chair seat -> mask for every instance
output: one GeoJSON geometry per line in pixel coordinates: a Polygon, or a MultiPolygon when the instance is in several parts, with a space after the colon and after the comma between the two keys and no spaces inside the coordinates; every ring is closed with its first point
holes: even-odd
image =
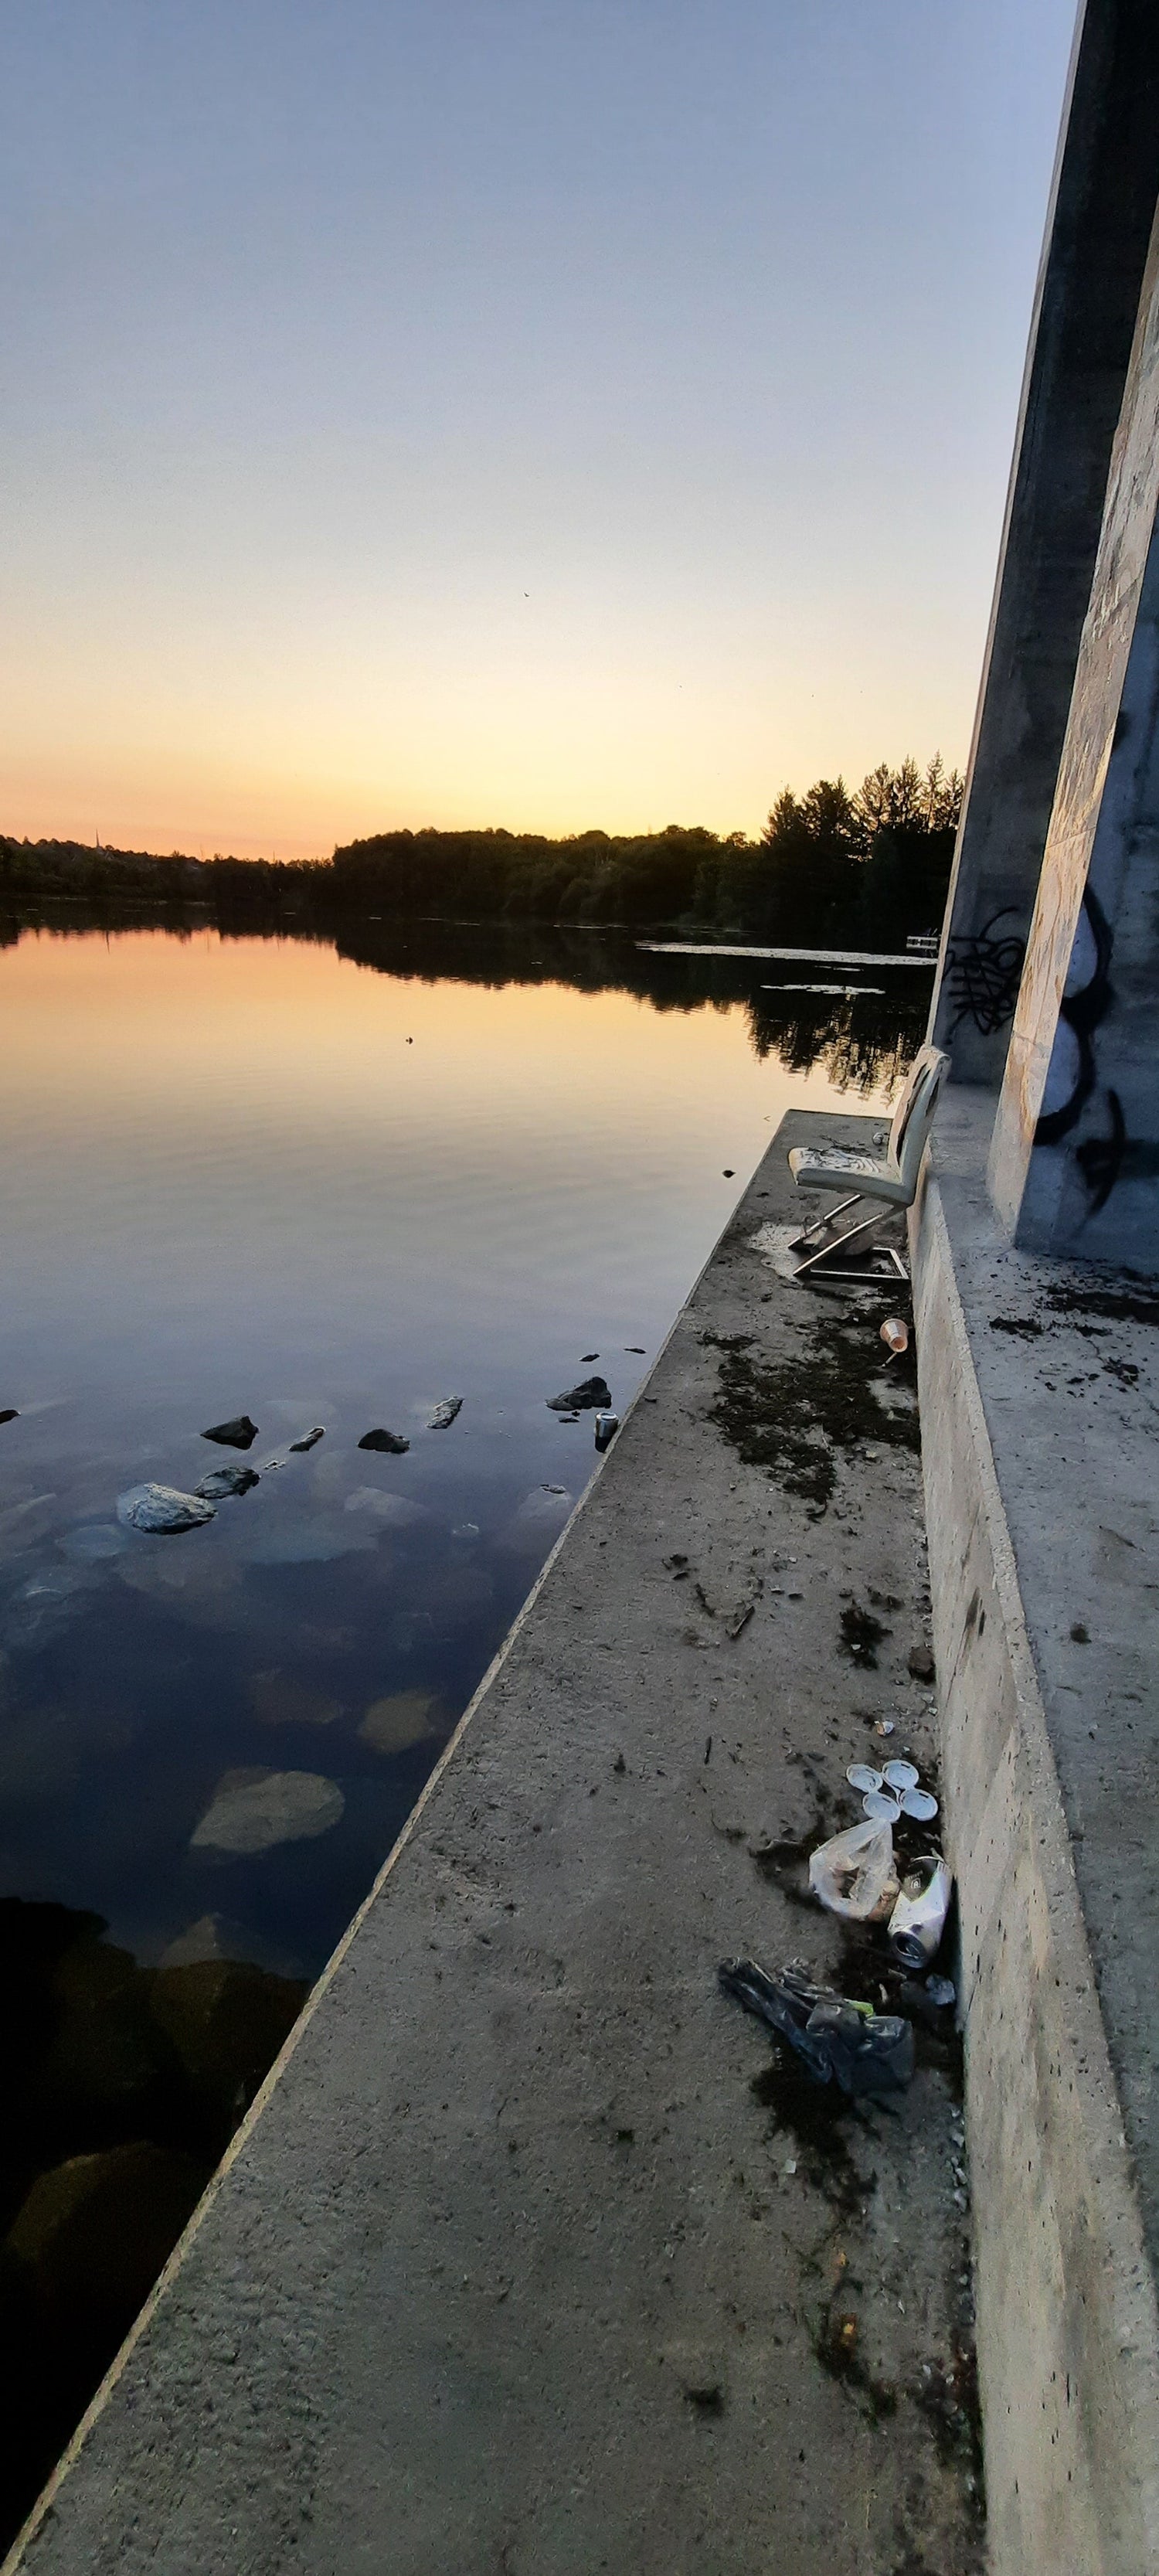
{"type": "Polygon", "coordinates": [[[834,1147],[817,1149],[798,1147],[790,1151],[787,1159],[798,1187],[836,1190],[854,1187],[862,1195],[904,1205],[910,1194],[898,1170],[883,1158],[857,1154],[834,1147]]]}

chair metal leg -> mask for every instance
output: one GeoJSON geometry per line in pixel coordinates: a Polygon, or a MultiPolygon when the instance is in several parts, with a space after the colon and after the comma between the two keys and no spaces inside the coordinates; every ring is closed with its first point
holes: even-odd
{"type": "Polygon", "coordinates": [[[854,1192],[837,1203],[824,1208],[819,1216],[790,1241],[787,1248],[791,1252],[796,1251],[814,1236],[836,1221],[837,1218],[857,1203],[862,1193],[854,1192]]]}
{"type": "Polygon", "coordinates": [[[878,1207],[868,1217],[849,1229],[834,1242],[824,1246],[795,1266],[793,1277],[798,1280],[813,1272],[822,1273],[827,1279],[864,1284],[876,1278],[890,1277],[909,1282],[909,1272],[902,1257],[893,1246],[877,1246],[887,1266],[884,1271],[873,1272],[866,1269],[836,1268],[835,1263],[853,1242],[870,1231],[887,1210],[878,1207]]]}

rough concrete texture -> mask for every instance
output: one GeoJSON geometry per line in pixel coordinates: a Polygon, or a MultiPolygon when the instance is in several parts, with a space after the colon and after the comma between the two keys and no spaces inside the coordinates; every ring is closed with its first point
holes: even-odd
{"type": "Polygon", "coordinates": [[[791,1142],[864,1142],[865,1121],[796,1117],[784,1124],[604,1465],[163,2281],[159,2295],[10,2564],[37,2576],[217,2576],[455,2568],[484,2576],[741,2575],[776,2566],[799,2576],[964,2576],[982,2563],[970,2409],[969,2265],[955,2049],[933,2035],[908,2096],[858,2115],[777,2071],[765,2032],[717,1990],[718,1961],[737,1952],[840,1969],[841,1928],[803,1895],[805,1853],[821,1824],[857,1816],[844,1765],[886,1751],[874,1719],[932,1766],[932,1705],[907,1664],[928,1633],[914,1400],[878,1337],[882,1300],[814,1295],[787,1284],[767,1246],[799,1207],[784,1166],[791,1142]],[[860,1669],[842,1643],[851,1597],[886,1633],[859,1628],[860,1669]],[[788,1425],[798,1446],[773,1472],[740,1453],[775,1447],[788,1425]],[[815,1401],[839,1437],[800,1435],[801,1406],[815,1401]]]}
{"type": "Polygon", "coordinates": [[[1159,1287],[1013,1250],[997,1226],[983,1180],[991,1112],[984,1096],[953,1090],[945,1098],[913,1235],[926,1494],[951,1856],[960,1888],[978,2288],[978,2346],[994,2576],[1066,2567],[1091,2576],[1140,2576],[1159,2565],[1159,2339],[1152,2268],[1159,2239],[1159,2116],[1154,2001],[1159,1964],[1159,1898],[1155,1869],[1159,1727],[1152,1680],[1159,1637],[1159,1287]]]}
{"type": "Polygon", "coordinates": [[[1026,1247],[1092,1258],[1153,1262],[1159,1255],[1154,1036],[1157,773],[1155,738],[1159,707],[1159,545],[1154,542],[1159,499],[1159,218],[1157,214],[1113,457],[1099,549],[990,1154],[989,1187],[1008,1232],[1026,1247]],[[1066,1154],[1036,1152],[1040,1114],[1053,1114],[1068,1142],[1066,1154]],[[1065,990],[1078,1024],[1059,1018],[1065,990]]]}
{"type": "MultiPolygon", "coordinates": [[[[1030,336],[997,579],[943,945],[962,950],[1000,913],[995,936],[1025,938],[1033,910],[1099,538],[1114,433],[1121,404],[1159,181],[1159,20],[1150,0],[1082,0],[1030,336]]],[[[961,988],[951,974],[936,987],[930,1034],[952,1051],[956,1080],[1001,1086],[1008,1026],[958,1012],[961,988]]]]}

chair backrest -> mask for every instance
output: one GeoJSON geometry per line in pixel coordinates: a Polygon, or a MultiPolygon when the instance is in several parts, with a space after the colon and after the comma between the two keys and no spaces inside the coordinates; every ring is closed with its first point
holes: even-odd
{"type": "Polygon", "coordinates": [[[934,1047],[923,1047],[916,1056],[908,1079],[895,1111],[889,1137],[888,1160],[905,1182],[912,1196],[916,1188],[918,1173],[934,1116],[943,1079],[948,1068],[948,1055],[934,1047]]]}

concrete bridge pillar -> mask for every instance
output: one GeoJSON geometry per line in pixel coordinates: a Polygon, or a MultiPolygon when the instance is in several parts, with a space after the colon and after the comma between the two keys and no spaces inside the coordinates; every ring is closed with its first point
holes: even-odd
{"type": "Polygon", "coordinates": [[[1098,543],[1116,423],[1119,417],[1159,180],[1159,9],[1153,0],[1086,0],[1080,9],[1034,311],[994,601],[930,1032],[952,1055],[953,1079],[1000,1090],[1025,941],[1035,900],[1098,543]]]}
{"type": "Polygon", "coordinates": [[[990,1153],[989,1182],[997,1212],[1016,1242],[1038,1249],[1153,1267],[1159,1256],[1159,1036],[1154,1015],[1159,976],[1159,317],[1159,220],[1154,227],[1114,451],[1093,586],[1082,633],[1060,767],[990,1153]]]}

